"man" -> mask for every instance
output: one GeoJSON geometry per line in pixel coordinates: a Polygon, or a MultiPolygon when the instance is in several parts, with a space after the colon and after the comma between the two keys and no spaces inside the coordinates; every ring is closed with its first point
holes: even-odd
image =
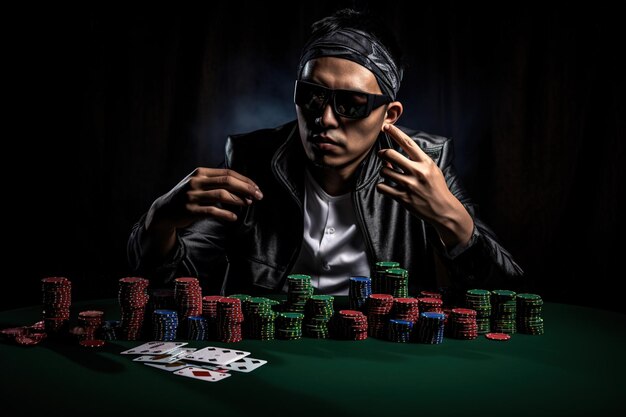
{"type": "Polygon", "coordinates": [[[284,289],[288,273],[310,274],[317,293],[347,294],[349,276],[371,276],[377,261],[396,261],[409,271],[410,292],[446,285],[460,289],[483,286],[510,286],[510,279],[521,276],[522,271],[496,240],[493,233],[476,217],[474,206],[460,185],[452,163],[452,144],[445,138],[394,126],[404,108],[396,98],[403,74],[395,41],[377,20],[360,13],[345,9],[314,24],[312,36],[303,49],[293,96],[298,120],[280,127],[227,138],[225,169],[197,168],[174,188],[153,203],[148,213],[135,225],[129,241],[129,258],[132,265],[150,278],[167,281],[176,276],[187,275],[223,282],[222,292],[278,292],[284,289]],[[226,255],[228,262],[226,277],[216,273],[215,264],[226,255]]]}

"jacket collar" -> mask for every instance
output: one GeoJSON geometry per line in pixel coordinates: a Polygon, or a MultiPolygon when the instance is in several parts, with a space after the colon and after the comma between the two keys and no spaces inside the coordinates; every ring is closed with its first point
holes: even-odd
{"type": "MultiPolygon", "coordinates": [[[[274,175],[281,184],[297,198],[301,205],[303,205],[304,199],[304,169],[308,161],[300,140],[297,122],[293,122],[293,127],[287,137],[274,154],[271,164],[274,175]]],[[[377,157],[377,153],[380,149],[387,148],[393,148],[392,144],[382,131],[377,140],[357,169],[356,173],[357,179],[355,190],[358,191],[367,186],[373,181],[379,178],[379,171],[382,165],[381,160],[377,157]]]]}

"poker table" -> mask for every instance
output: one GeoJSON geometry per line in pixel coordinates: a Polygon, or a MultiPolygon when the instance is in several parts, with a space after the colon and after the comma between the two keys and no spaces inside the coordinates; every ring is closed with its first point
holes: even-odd
{"type": "MultiPolygon", "coordinates": [[[[251,352],[251,357],[268,360],[267,364],[250,373],[236,373],[220,382],[210,383],[182,377],[132,361],[132,357],[118,353],[143,342],[137,341],[110,341],[103,348],[91,349],[67,342],[47,340],[36,346],[26,347],[6,342],[0,343],[0,359],[3,401],[0,406],[7,416],[26,415],[92,416],[167,415],[253,416],[258,415],[331,416],[510,415],[577,415],[594,416],[624,413],[624,377],[626,370],[626,314],[563,304],[547,303],[543,306],[546,334],[538,336],[516,334],[508,341],[494,341],[481,337],[467,341],[446,338],[440,345],[397,343],[369,338],[363,341],[325,340],[312,339],[263,341],[251,340],[228,344],[211,341],[191,341],[187,347],[230,347],[251,352]]],[[[32,324],[41,318],[41,306],[0,312],[0,328],[32,324]]],[[[114,299],[74,303],[73,312],[88,309],[102,309],[106,319],[118,319],[119,309],[114,299]]]]}

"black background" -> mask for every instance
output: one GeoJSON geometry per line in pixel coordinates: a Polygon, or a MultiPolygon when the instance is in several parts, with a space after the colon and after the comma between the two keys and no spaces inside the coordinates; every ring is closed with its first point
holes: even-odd
{"type": "Polygon", "coordinates": [[[106,298],[115,296],[118,278],[130,274],[124,249],[131,226],[157,196],[165,192],[196,166],[213,166],[221,162],[226,135],[282,124],[296,117],[291,99],[296,62],[312,22],[343,6],[370,7],[395,29],[405,50],[408,66],[399,98],[406,106],[400,124],[455,138],[459,173],[482,210],[482,215],[525,270],[532,289],[550,300],[625,311],[616,287],[620,280],[624,199],[624,143],[626,129],[624,101],[623,26],[615,9],[600,6],[564,8],[515,2],[493,8],[464,2],[316,2],[281,7],[268,2],[225,2],[201,8],[118,9],[92,6],[62,9],[52,7],[7,12],[4,41],[5,91],[3,171],[4,231],[2,309],[40,303],[39,278],[63,274],[73,280],[75,298],[106,298]]]}

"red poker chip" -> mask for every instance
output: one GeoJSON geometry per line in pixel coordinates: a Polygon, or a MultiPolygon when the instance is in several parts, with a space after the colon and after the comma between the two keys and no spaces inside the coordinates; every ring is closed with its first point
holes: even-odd
{"type": "Polygon", "coordinates": [[[105,341],[100,339],[90,339],[86,340],[82,340],[78,343],[82,346],[92,348],[99,347],[103,346],[105,343],[105,341]]]}
{"type": "Polygon", "coordinates": [[[512,337],[508,334],[502,333],[489,333],[485,334],[485,336],[487,339],[500,341],[506,341],[510,339],[512,337]]]}

